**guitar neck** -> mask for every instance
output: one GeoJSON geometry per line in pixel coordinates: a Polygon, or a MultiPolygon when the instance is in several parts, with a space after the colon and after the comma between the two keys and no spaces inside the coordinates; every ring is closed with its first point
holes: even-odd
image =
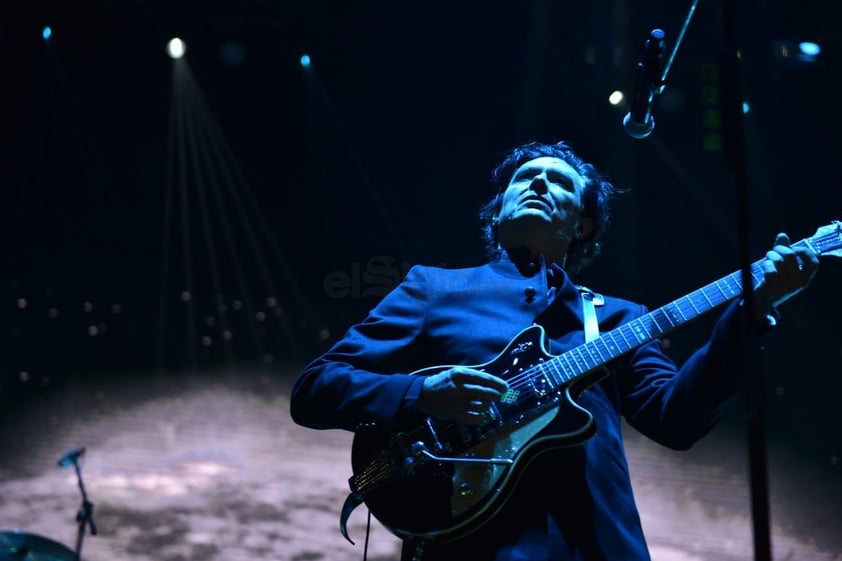
{"type": "MultiPolygon", "coordinates": [[[[540,375],[547,377],[557,387],[561,387],[574,379],[597,369],[626,353],[669,332],[742,295],[742,271],[736,271],[670,303],[605,333],[596,339],[574,348],[540,365],[540,375]]],[[[759,260],[751,264],[751,275],[755,287],[763,280],[762,264],[763,260],[759,260]]],[[[821,254],[821,239],[800,240],[792,246],[808,246],[821,254]]]]}

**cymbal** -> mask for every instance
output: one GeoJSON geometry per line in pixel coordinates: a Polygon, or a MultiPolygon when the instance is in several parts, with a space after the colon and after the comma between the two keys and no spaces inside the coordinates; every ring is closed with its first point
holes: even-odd
{"type": "Polygon", "coordinates": [[[21,532],[17,530],[0,530],[0,561],[75,561],[75,552],[62,544],[37,534],[21,532]]]}

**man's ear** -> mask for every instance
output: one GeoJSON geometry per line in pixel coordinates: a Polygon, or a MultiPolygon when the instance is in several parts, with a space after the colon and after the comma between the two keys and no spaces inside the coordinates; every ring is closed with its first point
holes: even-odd
{"type": "Polygon", "coordinates": [[[582,240],[588,238],[593,232],[595,228],[592,217],[585,217],[581,218],[578,228],[576,232],[576,239],[582,240]]]}

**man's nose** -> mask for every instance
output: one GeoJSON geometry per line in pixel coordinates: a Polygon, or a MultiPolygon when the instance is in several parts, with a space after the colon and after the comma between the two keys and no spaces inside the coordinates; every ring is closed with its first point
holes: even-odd
{"type": "Polygon", "coordinates": [[[547,178],[546,173],[542,173],[535,176],[530,184],[530,189],[540,194],[548,193],[548,182],[547,178]]]}

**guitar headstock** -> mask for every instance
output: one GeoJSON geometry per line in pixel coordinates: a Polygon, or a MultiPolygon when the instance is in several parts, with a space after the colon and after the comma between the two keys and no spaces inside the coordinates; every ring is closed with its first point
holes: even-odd
{"type": "Polygon", "coordinates": [[[842,257],[842,222],[834,220],[831,224],[819,227],[811,238],[805,240],[816,252],[822,256],[842,257]]]}

